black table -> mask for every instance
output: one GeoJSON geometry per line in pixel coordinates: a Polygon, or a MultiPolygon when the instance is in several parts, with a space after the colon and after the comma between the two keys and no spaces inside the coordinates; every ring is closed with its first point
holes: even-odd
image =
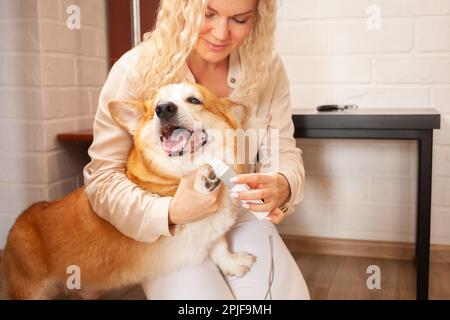
{"type": "Polygon", "coordinates": [[[417,287],[416,296],[418,300],[428,300],[429,276],[430,237],[431,203],[432,163],[433,143],[433,129],[440,129],[440,115],[435,109],[363,109],[327,112],[319,112],[307,109],[293,109],[293,119],[296,138],[326,138],[361,139],[398,139],[417,140],[419,161],[418,170],[418,190],[416,236],[416,255],[417,287]]]}

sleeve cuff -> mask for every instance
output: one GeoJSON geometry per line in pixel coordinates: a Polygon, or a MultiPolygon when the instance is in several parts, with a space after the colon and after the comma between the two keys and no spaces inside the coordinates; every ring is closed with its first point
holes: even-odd
{"type": "Polygon", "coordinates": [[[141,228],[138,235],[138,239],[145,242],[149,242],[154,241],[154,237],[155,233],[164,236],[173,236],[169,229],[169,221],[168,216],[170,203],[173,197],[160,197],[155,199],[151,207],[151,215],[149,211],[144,215],[144,220],[142,223],[141,228]]]}
{"type": "Polygon", "coordinates": [[[294,183],[292,180],[291,174],[290,173],[288,169],[280,169],[276,172],[284,176],[288,182],[290,190],[290,197],[288,201],[280,208],[280,210],[288,214],[290,214],[293,210],[292,206],[294,198],[294,191],[293,189],[294,183]]]}

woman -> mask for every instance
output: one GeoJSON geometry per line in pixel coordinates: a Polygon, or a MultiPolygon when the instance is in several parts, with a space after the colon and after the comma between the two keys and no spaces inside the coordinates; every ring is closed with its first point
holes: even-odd
{"type": "Polygon", "coordinates": [[[127,157],[132,144],[132,138],[117,126],[107,110],[106,102],[111,99],[146,99],[157,88],[173,82],[192,81],[204,85],[220,97],[226,97],[246,105],[249,117],[244,127],[259,129],[279,129],[279,164],[276,170],[260,173],[249,173],[238,176],[239,182],[246,183],[256,190],[231,195],[240,199],[263,199],[265,204],[251,204],[248,210],[242,209],[237,222],[228,235],[231,250],[252,252],[258,258],[251,270],[241,278],[225,277],[209,259],[199,266],[178,271],[142,284],[148,299],[309,299],[309,294],[300,270],[270,221],[257,221],[249,210],[270,212],[269,218],[275,223],[281,222],[285,216],[291,213],[303,197],[304,171],[300,150],[296,147],[293,132],[288,80],[281,59],[273,52],[276,0],[162,0],[155,29],[144,36],[144,42],[124,55],[112,68],[100,96],[99,105],[94,125],[94,141],[89,151],[92,161],[85,167],[84,174],[86,187],[85,192],[96,213],[125,234],[139,241],[152,242],[162,235],[171,237],[170,226],[195,221],[213,213],[217,207],[217,191],[206,197],[193,190],[193,173],[183,178],[174,197],[159,197],[136,187],[123,175],[127,157]]]}

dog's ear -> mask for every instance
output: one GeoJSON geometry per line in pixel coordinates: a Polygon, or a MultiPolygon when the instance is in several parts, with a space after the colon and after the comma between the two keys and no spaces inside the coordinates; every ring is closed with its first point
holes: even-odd
{"type": "Polygon", "coordinates": [[[227,118],[228,118],[232,117],[234,121],[232,122],[237,122],[235,126],[238,128],[241,128],[245,120],[247,114],[247,110],[245,106],[237,103],[225,98],[220,99],[220,100],[222,104],[224,112],[226,113],[230,112],[230,116],[226,114],[227,118]]]}
{"type": "Polygon", "coordinates": [[[141,121],[145,115],[146,111],[146,107],[144,103],[140,101],[114,100],[108,101],[108,108],[110,112],[112,117],[120,126],[129,131],[131,135],[134,135],[141,121]]]}

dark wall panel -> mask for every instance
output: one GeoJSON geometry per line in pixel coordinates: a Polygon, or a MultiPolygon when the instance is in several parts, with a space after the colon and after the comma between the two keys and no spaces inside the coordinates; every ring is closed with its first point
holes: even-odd
{"type": "MultiPolygon", "coordinates": [[[[108,29],[109,51],[109,68],[126,52],[132,48],[132,36],[131,5],[131,0],[108,0],[108,29]]],[[[142,35],[153,28],[155,23],[157,10],[159,6],[159,0],[140,0],[141,12],[141,29],[142,35]]]]}

